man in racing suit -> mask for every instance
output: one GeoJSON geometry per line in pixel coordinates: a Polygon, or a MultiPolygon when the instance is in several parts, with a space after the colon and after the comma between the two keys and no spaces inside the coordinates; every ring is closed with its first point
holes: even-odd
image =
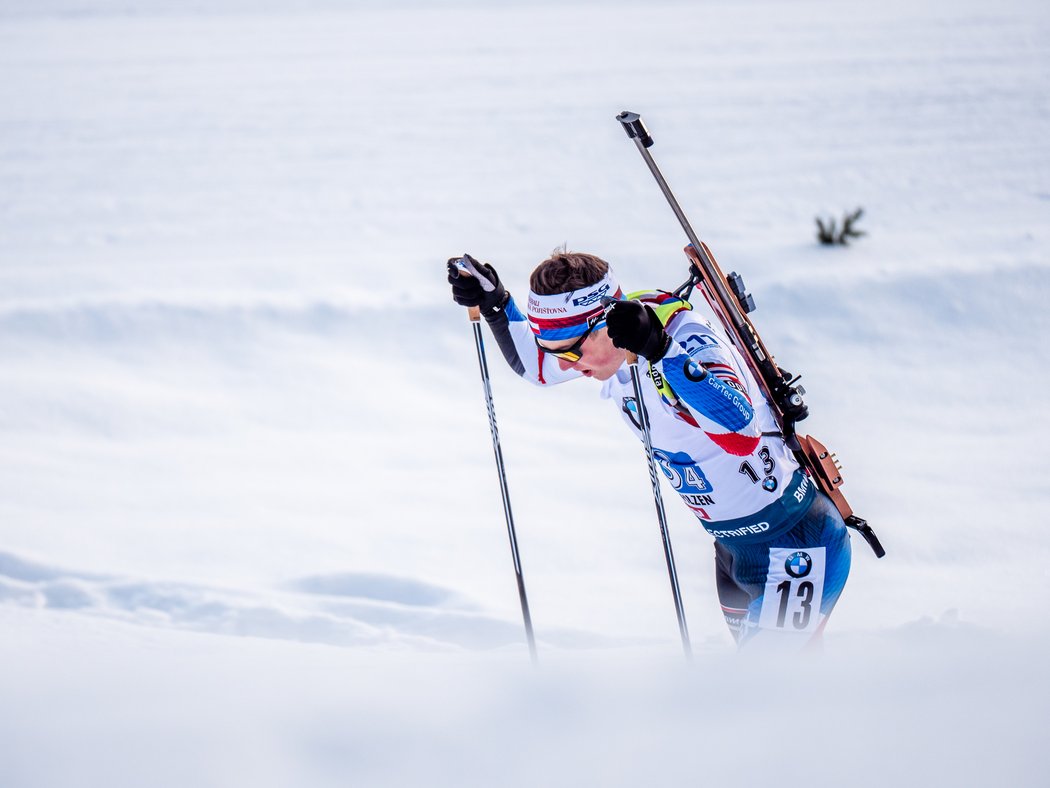
{"type": "Polygon", "coordinates": [[[849,533],[835,506],[799,466],[780,433],[775,417],[746,364],[722,333],[693,311],[689,302],[660,291],[625,294],[605,260],[585,253],[557,252],[533,271],[525,314],[503,286],[494,268],[466,256],[449,260],[449,280],[457,304],[479,307],[509,364],[523,378],[545,387],[583,376],[601,381],[600,397],[611,402],[637,437],[642,438],[634,390],[626,360],[628,350],[644,359],[643,400],[649,419],[654,459],[680,497],[714,539],[717,591],[725,619],[738,644],[801,645],[818,642],[851,568],[849,533]]]}

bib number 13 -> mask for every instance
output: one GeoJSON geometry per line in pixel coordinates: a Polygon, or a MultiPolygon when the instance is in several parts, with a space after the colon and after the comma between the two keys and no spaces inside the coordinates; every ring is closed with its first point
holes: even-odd
{"type": "Polygon", "coordinates": [[[759,622],[761,628],[792,632],[813,632],[819,624],[825,571],[825,547],[803,548],[775,548],[770,550],[769,567],[759,622]]]}
{"type": "Polygon", "coordinates": [[[800,582],[794,589],[791,581],[785,580],[777,585],[776,589],[779,596],[779,602],[776,626],[783,629],[789,622],[794,629],[804,630],[808,627],[812,614],[812,603],[814,592],[814,586],[812,582],[806,581],[800,582]],[[788,619],[789,607],[793,601],[798,603],[794,606],[799,609],[788,619]]]}
{"type": "Polygon", "coordinates": [[[777,489],[778,483],[776,478],[773,474],[776,464],[770,453],[768,446],[763,445],[758,454],[762,462],[762,475],[757,471],[750,461],[743,461],[739,467],[739,472],[748,478],[752,484],[762,483],[762,487],[769,492],[773,492],[777,489]]]}

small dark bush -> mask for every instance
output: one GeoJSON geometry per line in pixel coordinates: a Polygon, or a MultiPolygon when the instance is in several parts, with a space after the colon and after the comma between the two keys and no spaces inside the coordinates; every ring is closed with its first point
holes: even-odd
{"type": "Polygon", "coordinates": [[[850,238],[858,238],[867,234],[863,231],[856,229],[855,224],[863,214],[863,209],[859,207],[854,212],[845,214],[843,218],[841,230],[837,231],[835,219],[829,217],[826,222],[819,217],[815,219],[818,228],[817,237],[822,244],[829,245],[848,245],[850,238]]]}

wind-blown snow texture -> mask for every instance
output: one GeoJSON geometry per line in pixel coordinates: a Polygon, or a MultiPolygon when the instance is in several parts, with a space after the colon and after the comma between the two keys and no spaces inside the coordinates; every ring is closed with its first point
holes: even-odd
{"type": "Polygon", "coordinates": [[[1038,2],[919,2],[491,3],[47,0],[0,6],[0,724],[0,784],[7,786],[638,785],[669,781],[768,786],[802,770],[809,785],[1044,785],[1048,579],[1045,368],[1050,290],[1050,11],[1038,2]],[[853,572],[818,659],[777,661],[734,652],[714,599],[710,539],[670,500],[671,529],[697,660],[683,666],[643,455],[587,381],[543,393],[515,379],[490,349],[496,405],[541,662],[538,673],[528,663],[470,329],[444,285],[444,258],[467,251],[493,264],[519,295],[534,264],[560,243],[610,258],[626,286],[671,288],[685,279],[682,233],[614,114],[640,111],[658,142],[653,151],[693,223],[727,270],[741,270],[760,307],[754,318],[785,367],[803,372],[813,417],[804,425],[841,456],[851,504],[877,527],[890,555],[878,562],[857,539],[853,572]],[[818,246],[813,219],[864,206],[866,237],[847,249],[818,246]]]}

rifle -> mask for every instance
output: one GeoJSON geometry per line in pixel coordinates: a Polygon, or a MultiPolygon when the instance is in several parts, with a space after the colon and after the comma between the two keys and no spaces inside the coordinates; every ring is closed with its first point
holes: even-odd
{"type": "Polygon", "coordinates": [[[798,384],[799,376],[794,376],[780,368],[762,340],[749,315],[756,308],[753,297],[747,292],[741,276],[733,271],[727,278],[722,272],[709,248],[699,240],[648,150],[654,141],[637,113],[625,111],[616,116],[629,138],[633,140],[690,241],[684,250],[690,261],[690,278],[672,293],[687,300],[694,286],[699,289],[760,385],[781,429],[784,438],[799,464],[833,502],[847,525],[861,534],[879,559],[885,555],[885,550],[867,521],[855,514],[840,489],[843,483],[841,468],[836,456],[814,437],[797,434],[796,423],[806,418],[809,412],[803,398],[806,390],[798,384]]]}

